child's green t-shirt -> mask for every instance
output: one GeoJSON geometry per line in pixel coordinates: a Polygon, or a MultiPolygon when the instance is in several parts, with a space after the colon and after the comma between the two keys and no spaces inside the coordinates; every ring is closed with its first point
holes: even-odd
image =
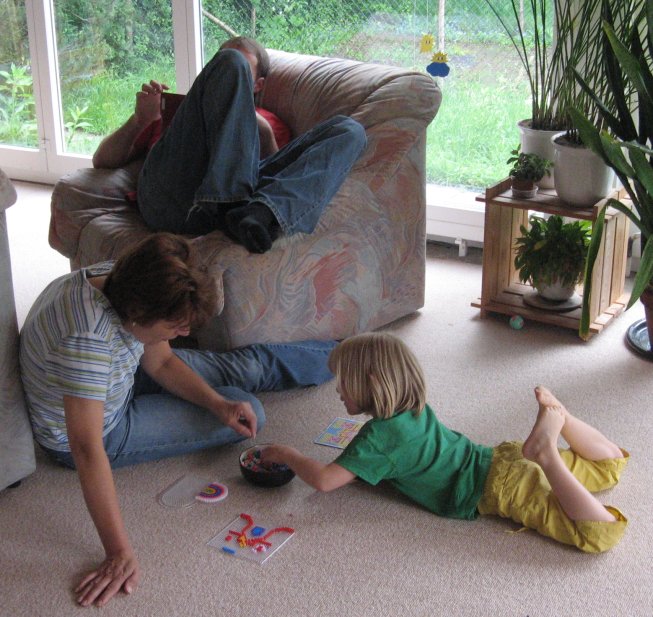
{"type": "Polygon", "coordinates": [[[411,412],[404,412],[387,419],[376,418],[368,421],[335,462],[370,484],[375,485],[385,479],[407,496],[440,516],[465,519],[473,519],[478,516],[477,505],[482,495],[486,478],[491,464],[493,449],[473,442],[465,436],[449,429],[438,421],[432,409],[428,405],[417,417],[411,412]]]}

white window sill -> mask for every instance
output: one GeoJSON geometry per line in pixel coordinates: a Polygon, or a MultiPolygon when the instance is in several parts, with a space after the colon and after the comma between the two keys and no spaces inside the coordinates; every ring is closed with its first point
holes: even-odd
{"type": "Polygon", "coordinates": [[[465,256],[467,246],[482,246],[483,241],[484,219],[484,203],[476,201],[476,196],[480,193],[453,187],[445,187],[427,183],[426,190],[426,231],[428,239],[458,244],[461,256],[465,256]]]}

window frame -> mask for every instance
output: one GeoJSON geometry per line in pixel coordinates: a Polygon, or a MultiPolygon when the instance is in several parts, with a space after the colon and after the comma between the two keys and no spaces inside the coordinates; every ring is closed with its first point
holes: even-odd
{"type": "MultiPolygon", "coordinates": [[[[59,97],[56,37],[53,0],[25,0],[25,6],[33,84],[36,117],[38,129],[38,148],[0,144],[0,166],[9,177],[18,180],[47,183],[54,183],[63,175],[84,167],[91,167],[91,156],[66,152],[62,118],[62,107],[59,97]]],[[[178,92],[187,92],[202,66],[201,0],[172,0],[173,39],[178,92]]]]}

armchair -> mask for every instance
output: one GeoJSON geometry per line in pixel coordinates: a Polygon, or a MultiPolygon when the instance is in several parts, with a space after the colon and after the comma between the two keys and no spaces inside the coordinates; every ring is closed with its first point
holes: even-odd
{"type": "MultiPolygon", "coordinates": [[[[442,95],[431,77],[421,73],[369,63],[270,51],[271,67],[261,104],[278,115],[297,135],[334,114],[350,115],[365,126],[369,145],[312,233],[279,238],[266,254],[252,254],[217,231],[193,239],[214,279],[221,299],[219,313],[195,335],[201,348],[225,350],[256,342],[343,338],[360,331],[375,329],[420,308],[424,303],[425,243],[425,131],[438,109],[442,95]]],[[[139,167],[138,163],[119,170],[84,169],[62,178],[56,185],[51,199],[50,245],[70,259],[72,269],[115,257],[125,248],[150,233],[137,210],[124,201],[124,195],[134,189],[139,167]]]]}

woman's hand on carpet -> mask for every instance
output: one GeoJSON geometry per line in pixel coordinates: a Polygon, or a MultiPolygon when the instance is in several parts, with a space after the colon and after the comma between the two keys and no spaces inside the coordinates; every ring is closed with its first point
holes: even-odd
{"type": "Polygon", "coordinates": [[[97,606],[103,606],[119,591],[129,594],[134,591],[140,581],[140,566],[133,552],[129,552],[107,557],[103,563],[95,570],[85,576],[75,590],[78,603],[83,606],[89,606],[93,604],[97,606]]]}

